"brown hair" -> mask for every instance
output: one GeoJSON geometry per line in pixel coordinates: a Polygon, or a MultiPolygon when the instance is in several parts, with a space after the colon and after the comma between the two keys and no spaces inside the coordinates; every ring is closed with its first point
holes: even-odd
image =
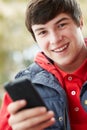
{"type": "Polygon", "coordinates": [[[26,16],[25,23],[27,28],[31,33],[34,38],[35,39],[31,26],[35,24],[44,24],[51,20],[59,14],[61,13],[65,13],[69,15],[78,26],[79,26],[80,23],[79,22],[82,15],[82,13],[79,5],[76,0],[31,0],[29,3],[29,4],[26,11],[26,16]]]}

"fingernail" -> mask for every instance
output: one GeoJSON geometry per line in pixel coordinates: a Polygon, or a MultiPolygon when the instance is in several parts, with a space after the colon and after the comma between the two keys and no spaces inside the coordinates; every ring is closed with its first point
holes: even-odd
{"type": "Polygon", "coordinates": [[[26,104],[26,102],[27,101],[23,100],[18,101],[21,103],[19,104],[26,104]]]}
{"type": "Polygon", "coordinates": [[[40,110],[40,111],[45,112],[46,110],[46,108],[45,107],[41,107],[40,110]]]}

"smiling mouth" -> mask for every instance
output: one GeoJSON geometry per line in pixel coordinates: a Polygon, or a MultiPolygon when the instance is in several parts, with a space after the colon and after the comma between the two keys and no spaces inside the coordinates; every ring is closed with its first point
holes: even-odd
{"type": "Polygon", "coordinates": [[[53,51],[59,53],[64,51],[66,48],[67,50],[68,44],[65,44],[65,45],[59,48],[57,48],[51,51],[53,51]]]}

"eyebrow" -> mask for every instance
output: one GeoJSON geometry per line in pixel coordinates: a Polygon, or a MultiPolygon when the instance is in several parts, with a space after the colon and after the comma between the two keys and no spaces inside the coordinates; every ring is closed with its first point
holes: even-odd
{"type": "Polygon", "coordinates": [[[66,17],[65,17],[63,18],[62,18],[55,23],[56,24],[58,24],[63,21],[68,20],[70,19],[66,17]]]}
{"type": "Polygon", "coordinates": [[[40,31],[45,29],[43,28],[39,28],[35,29],[35,32],[40,31]]]}
{"type": "MultiPolygon", "coordinates": [[[[63,21],[68,20],[70,19],[66,17],[65,17],[63,18],[62,18],[55,23],[56,24],[58,24],[63,21]]],[[[44,30],[44,27],[39,28],[35,29],[35,32],[39,31],[44,30]]]]}

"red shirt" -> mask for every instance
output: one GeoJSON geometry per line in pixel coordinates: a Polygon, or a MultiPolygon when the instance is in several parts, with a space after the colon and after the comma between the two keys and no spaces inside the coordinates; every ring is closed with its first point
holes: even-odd
{"type": "Polygon", "coordinates": [[[82,86],[87,79],[87,58],[78,70],[71,74],[69,74],[65,73],[58,68],[59,67],[55,65],[50,63],[45,57],[45,56],[40,53],[39,53],[35,60],[41,67],[45,69],[49,72],[55,75],[55,76],[59,81],[61,85],[64,89],[66,92],[68,100],[69,110],[69,114],[71,126],[71,130],[87,130],[87,114],[83,107],[82,106],[80,102],[80,93],[82,86]]]}
{"type": "Polygon", "coordinates": [[[63,86],[64,90],[65,89],[68,99],[69,108],[69,112],[71,127],[72,130],[87,130],[87,114],[85,110],[83,108],[80,102],[80,94],[81,88],[84,83],[87,79],[87,59],[78,70],[71,74],[64,73],[63,71],[62,71],[58,69],[60,68],[56,67],[58,70],[59,71],[60,71],[61,81],[59,82],[62,82],[63,86]]]}
{"type": "MultiPolygon", "coordinates": [[[[81,105],[80,100],[80,96],[79,98],[80,94],[81,88],[83,84],[87,79],[87,59],[78,70],[72,74],[67,74],[63,72],[57,67],[53,64],[50,63],[42,53],[39,53],[35,60],[41,67],[45,69],[49,72],[55,75],[55,76],[60,82],[62,86],[65,90],[68,98],[69,110],[70,121],[71,125],[71,129],[74,130],[87,130],[87,114],[81,105]]],[[[7,107],[10,102],[12,102],[12,101],[8,95],[6,93],[5,95],[2,107],[0,111],[0,130],[12,130],[10,126],[8,124],[8,119],[10,115],[9,114],[7,110],[7,107]]]]}
{"type": "Polygon", "coordinates": [[[0,130],[11,130],[13,129],[9,126],[8,121],[9,116],[10,116],[7,110],[7,108],[8,104],[12,102],[12,101],[8,94],[6,93],[5,93],[2,106],[0,112],[0,130]]]}

